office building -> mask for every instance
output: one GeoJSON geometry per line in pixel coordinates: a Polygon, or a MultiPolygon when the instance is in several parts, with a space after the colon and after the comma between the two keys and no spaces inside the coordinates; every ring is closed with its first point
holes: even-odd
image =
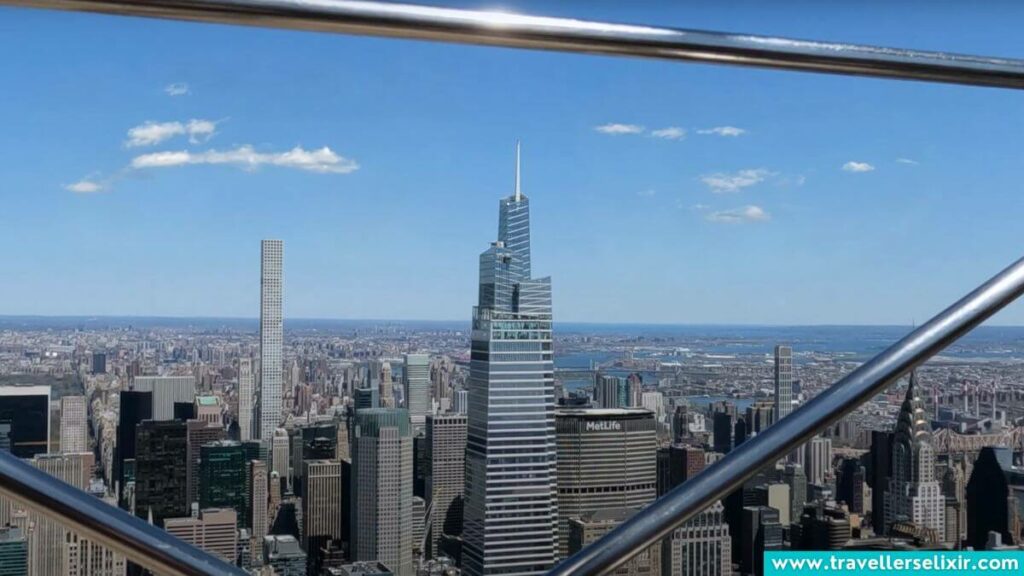
{"type": "Polygon", "coordinates": [[[791,498],[789,484],[773,482],[754,487],[755,503],[760,506],[767,506],[777,510],[779,514],[778,521],[784,527],[788,527],[791,522],[791,498]]]}
{"type": "Polygon", "coordinates": [[[255,407],[254,402],[255,377],[252,367],[252,359],[242,357],[239,361],[238,384],[238,421],[241,441],[246,441],[254,439],[254,411],[255,407]]]}
{"type": "Polygon", "coordinates": [[[106,354],[101,352],[96,352],[92,354],[91,369],[92,374],[97,375],[106,374],[106,367],[107,361],[106,354]]]}
{"type": "Polygon", "coordinates": [[[620,508],[639,509],[656,499],[656,462],[657,434],[653,413],[643,409],[564,409],[556,412],[557,469],[559,558],[567,558],[569,551],[569,521],[573,518],[582,518],[591,512],[620,508]]]}
{"type": "Polygon", "coordinates": [[[301,548],[297,539],[291,535],[269,535],[263,539],[263,564],[272,568],[274,576],[307,576],[307,555],[301,548]]]}
{"type": "Polygon", "coordinates": [[[720,500],[687,521],[662,542],[662,576],[732,576],[732,540],[729,527],[725,520],[724,508],[720,500]]]}
{"type": "Polygon", "coordinates": [[[792,413],[793,387],[792,347],[777,344],[774,351],[774,373],[775,417],[773,421],[777,422],[792,413]]]}
{"type": "Polygon", "coordinates": [[[21,528],[8,526],[9,527],[0,527],[0,576],[28,576],[28,549],[26,536],[21,528]]]}
{"type": "Polygon", "coordinates": [[[713,448],[715,452],[726,454],[731,451],[733,447],[734,419],[734,414],[719,411],[713,413],[713,448]]]}
{"type": "Polygon", "coordinates": [[[163,528],[170,534],[183,541],[193,545],[220,558],[226,562],[234,564],[238,553],[238,520],[235,509],[201,509],[196,517],[166,518],[163,528]]]}
{"type": "Polygon", "coordinates": [[[844,458],[841,463],[837,480],[836,497],[837,501],[847,504],[850,513],[863,514],[865,510],[864,503],[864,491],[866,472],[859,458],[844,458]]]}
{"type": "Polygon", "coordinates": [[[783,532],[779,517],[779,510],[766,506],[749,506],[743,508],[743,512],[741,528],[741,573],[756,576],[763,576],[764,572],[763,557],[766,551],[782,549],[783,543],[783,532]]]}
{"type": "Polygon", "coordinates": [[[170,420],[174,419],[175,410],[174,403],[182,403],[193,404],[195,397],[195,378],[191,376],[138,376],[133,380],[132,390],[139,392],[152,392],[152,420],[170,420]]]}
{"type": "MultiPolygon", "coordinates": [[[[28,525],[33,527],[28,537],[29,551],[29,564],[33,575],[63,575],[67,570],[63,564],[64,556],[64,547],[67,531],[61,523],[29,510],[28,515],[28,525]]],[[[36,468],[80,490],[84,490],[88,487],[95,461],[94,455],[90,452],[72,454],[40,454],[33,458],[29,463],[36,468]]]]}
{"type": "Polygon", "coordinates": [[[254,564],[262,561],[262,545],[264,537],[268,534],[270,518],[268,512],[268,472],[266,462],[262,460],[254,460],[249,463],[250,484],[250,501],[251,535],[252,541],[250,548],[254,564]]]}
{"type": "Polygon", "coordinates": [[[303,549],[307,551],[310,573],[319,574],[321,570],[321,563],[324,559],[320,551],[332,542],[340,543],[342,536],[341,524],[343,517],[341,489],[342,489],[341,466],[340,462],[335,460],[308,460],[303,462],[302,515],[303,528],[302,533],[303,549]]]}
{"type": "Polygon", "coordinates": [[[371,408],[377,408],[381,407],[380,400],[380,391],[376,386],[371,388],[356,388],[353,392],[353,405],[356,410],[371,408]]]}
{"type": "Polygon", "coordinates": [[[897,522],[909,522],[919,528],[931,531],[934,542],[943,542],[945,531],[945,499],[941,491],[940,483],[935,475],[935,453],[933,445],[931,428],[916,381],[916,374],[911,371],[907,391],[895,426],[892,450],[892,472],[885,500],[885,519],[887,528],[897,522]]]}
{"type": "Polygon", "coordinates": [[[594,399],[595,407],[612,409],[629,407],[630,403],[629,392],[629,384],[626,378],[598,373],[595,376],[595,390],[594,399]]]}
{"type": "Polygon", "coordinates": [[[126,575],[127,561],[123,555],[115,552],[97,543],[70,531],[66,531],[63,549],[64,576],[122,576],[126,575]]]}
{"type": "Polygon", "coordinates": [[[271,471],[277,473],[286,486],[290,486],[291,482],[290,467],[290,439],[287,431],[283,428],[277,428],[274,432],[272,437],[271,448],[271,471]]]}
{"type": "Polygon", "coordinates": [[[250,526],[248,486],[248,462],[259,456],[246,450],[242,442],[222,440],[201,445],[200,452],[198,501],[200,509],[226,508],[237,511],[237,518],[240,528],[250,526]]]}
{"type": "Polygon", "coordinates": [[[881,431],[873,430],[871,434],[871,442],[869,458],[870,467],[867,478],[868,483],[872,490],[871,497],[872,508],[871,515],[871,522],[874,532],[879,535],[886,535],[885,515],[885,496],[892,471],[892,447],[894,436],[891,431],[881,431]]]}
{"type": "Polygon", "coordinates": [[[60,401],[60,451],[66,453],[80,453],[89,451],[89,441],[86,402],[85,396],[63,396],[60,401]]]}
{"type": "Polygon", "coordinates": [[[418,560],[422,558],[425,546],[425,526],[426,504],[425,499],[419,496],[414,496],[412,503],[412,533],[413,551],[414,559],[418,560]]]}
{"type": "Polygon", "coordinates": [[[431,408],[431,391],[429,354],[406,354],[404,358],[405,362],[402,378],[403,394],[413,427],[414,431],[419,431],[423,429],[425,423],[425,419],[431,408]]]}
{"type": "Polygon", "coordinates": [[[369,561],[367,562],[356,562],[339,567],[336,571],[329,572],[329,576],[394,576],[394,573],[386,566],[378,562],[369,561]]]}
{"type": "Polygon", "coordinates": [[[765,401],[757,401],[746,409],[746,416],[747,432],[748,436],[759,434],[767,430],[774,421],[774,403],[765,401]]]}
{"type": "Polygon", "coordinates": [[[1012,486],[1024,484],[1024,472],[1012,465],[1013,454],[1011,449],[1002,447],[985,447],[980,452],[966,487],[967,523],[967,544],[977,550],[986,549],[990,532],[999,534],[1004,545],[1017,545],[1021,544],[1020,531],[1020,518],[1018,507],[1020,503],[1012,486]]]}
{"type": "Polygon", "coordinates": [[[304,468],[303,463],[307,461],[320,460],[338,460],[338,439],[339,425],[332,421],[304,425],[296,431],[293,438],[292,455],[292,473],[294,477],[294,490],[297,496],[305,496],[303,482],[304,468]]]}
{"type": "Polygon", "coordinates": [[[50,452],[50,407],[51,387],[44,385],[20,386],[6,386],[0,386],[0,422],[9,424],[9,450],[15,457],[27,459],[39,454],[46,454],[50,452]]]}
{"type": "Polygon", "coordinates": [[[261,295],[260,326],[260,357],[259,438],[263,441],[265,446],[270,447],[275,433],[281,423],[282,411],[283,366],[282,361],[283,335],[282,298],[283,290],[282,266],[283,254],[283,242],[279,240],[263,240],[261,244],[261,295]]]}
{"type": "Polygon", "coordinates": [[[412,502],[413,450],[410,421],[406,409],[361,409],[356,415],[353,444],[353,480],[351,484],[354,527],[351,532],[353,558],[360,561],[376,560],[385,564],[398,576],[414,576],[412,552],[412,502]]]}
{"type": "Polygon", "coordinates": [[[222,408],[217,396],[196,396],[193,411],[194,415],[193,418],[206,423],[212,427],[223,427],[222,408]]]}
{"type": "Polygon", "coordinates": [[[188,516],[190,509],[188,495],[188,448],[186,422],[172,421],[147,420],[137,425],[135,471],[135,515],[146,520],[151,516],[154,524],[162,528],[164,519],[188,516]]]}
{"type": "Polygon", "coordinates": [[[118,500],[122,508],[129,508],[128,503],[124,497],[125,488],[130,483],[134,483],[135,475],[136,441],[136,428],[142,421],[152,419],[152,392],[122,391],[119,396],[119,410],[115,449],[114,470],[118,500]]]}
{"type": "MultiPolygon", "coordinates": [[[[568,538],[567,554],[574,554],[587,545],[594,542],[623,523],[640,510],[633,508],[609,508],[587,512],[583,516],[571,518],[567,524],[568,538]]],[[[658,542],[642,551],[623,565],[608,574],[617,576],[662,576],[662,542],[658,542]]]]}
{"type": "Polygon", "coordinates": [[[201,447],[207,444],[220,441],[226,439],[226,431],[220,426],[212,425],[208,422],[192,419],[185,422],[187,441],[186,469],[188,501],[190,505],[199,501],[201,454],[201,447]]]}
{"type": "Polygon", "coordinates": [[[467,439],[467,417],[461,414],[447,414],[443,415],[426,415],[426,459],[430,468],[427,478],[426,494],[432,511],[430,521],[427,550],[428,557],[438,557],[439,543],[443,535],[461,536],[463,527],[463,501],[465,485],[465,454],[467,439]]]}
{"type": "Polygon", "coordinates": [[[822,485],[827,485],[832,478],[832,447],[831,438],[819,436],[815,436],[803,446],[804,453],[805,471],[808,483],[822,485]]]}
{"type": "Polygon", "coordinates": [[[554,425],[554,367],[552,357],[551,293],[550,278],[532,279],[530,261],[529,200],[519,189],[518,180],[513,195],[500,201],[498,241],[480,256],[479,305],[474,309],[469,384],[468,436],[466,462],[466,495],[462,558],[465,575],[517,573],[524,576],[543,573],[554,567],[557,551],[556,455],[554,425]]]}
{"type": "Polygon", "coordinates": [[[798,522],[794,523],[791,529],[791,548],[798,550],[836,550],[844,548],[850,540],[852,533],[849,515],[844,509],[840,508],[833,503],[820,502],[806,506],[798,522]]]}

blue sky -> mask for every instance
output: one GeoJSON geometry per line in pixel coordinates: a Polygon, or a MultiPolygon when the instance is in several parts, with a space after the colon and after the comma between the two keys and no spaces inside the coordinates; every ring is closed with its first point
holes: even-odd
{"type": "MultiPolygon", "coordinates": [[[[496,236],[497,202],[512,189],[514,141],[523,140],[523,185],[533,204],[534,274],[553,275],[555,318],[565,321],[784,324],[906,324],[926,318],[1022,254],[1024,99],[1009,91],[623,59],[0,8],[0,52],[5,54],[0,102],[0,152],[5,161],[0,208],[0,314],[255,316],[258,310],[259,239],[274,236],[285,240],[285,314],[292,317],[431,319],[467,319],[476,296],[477,257],[496,236]]],[[[1024,6],[1004,3],[981,10],[950,3],[633,3],[459,2],[460,6],[509,7],[537,13],[1022,57],[1024,6]]],[[[1024,324],[1024,307],[1016,305],[995,322],[1024,324]]]]}

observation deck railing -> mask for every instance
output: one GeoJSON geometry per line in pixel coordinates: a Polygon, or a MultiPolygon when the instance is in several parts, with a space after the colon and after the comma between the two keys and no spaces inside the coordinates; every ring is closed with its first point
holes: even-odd
{"type": "MultiPolygon", "coordinates": [[[[510,47],[650,58],[1017,89],[1024,88],[1024,61],[1016,60],[737,34],[366,1],[319,0],[0,0],[0,4],[124,15],[510,47]]],[[[554,568],[549,576],[596,576],[610,572],[709,505],[834,422],[1009,304],[1024,292],[1024,259],[1017,261],[782,420],[745,443],[700,474],[662,497],[613,531],[554,568]]],[[[0,495],[14,499],[157,574],[171,576],[221,576],[245,574],[241,570],[175,538],[148,523],[47,475],[5,452],[0,452],[0,495]]]]}

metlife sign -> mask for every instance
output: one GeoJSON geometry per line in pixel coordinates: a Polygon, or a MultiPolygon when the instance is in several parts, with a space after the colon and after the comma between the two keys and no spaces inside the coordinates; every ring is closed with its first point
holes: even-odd
{"type": "Polygon", "coordinates": [[[605,420],[607,421],[587,421],[585,425],[586,431],[622,431],[622,422],[605,420]]]}

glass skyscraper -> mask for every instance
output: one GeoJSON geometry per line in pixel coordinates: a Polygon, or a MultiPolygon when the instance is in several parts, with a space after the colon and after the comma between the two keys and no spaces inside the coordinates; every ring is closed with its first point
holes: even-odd
{"type": "Polygon", "coordinates": [[[553,370],[550,278],[531,279],[530,256],[529,202],[520,189],[517,145],[516,183],[513,195],[500,201],[498,241],[480,256],[479,302],[473,313],[466,464],[466,493],[463,562],[466,575],[540,575],[553,567],[556,557],[557,529],[555,414],[553,370]]]}

